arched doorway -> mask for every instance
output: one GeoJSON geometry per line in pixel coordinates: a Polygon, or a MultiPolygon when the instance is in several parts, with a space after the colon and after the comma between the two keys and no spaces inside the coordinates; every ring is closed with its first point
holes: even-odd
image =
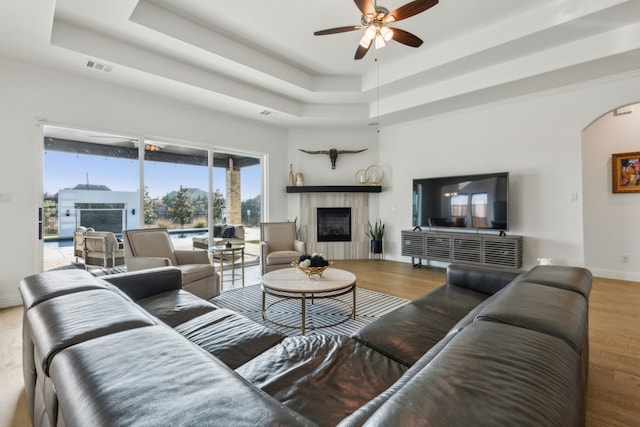
{"type": "Polygon", "coordinates": [[[624,193],[612,193],[612,154],[619,153],[640,152],[640,102],[619,107],[606,113],[595,120],[584,129],[582,135],[582,159],[584,262],[596,276],[630,280],[640,280],[640,253],[637,249],[640,245],[640,192],[624,193]]]}

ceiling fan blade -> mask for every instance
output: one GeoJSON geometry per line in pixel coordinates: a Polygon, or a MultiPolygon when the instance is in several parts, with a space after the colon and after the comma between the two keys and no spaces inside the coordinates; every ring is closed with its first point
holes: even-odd
{"type": "Polygon", "coordinates": [[[416,0],[408,3],[396,9],[388,14],[385,20],[387,22],[395,22],[411,17],[424,11],[438,4],[438,0],[416,0]]]}
{"type": "Polygon", "coordinates": [[[323,30],[314,32],[314,35],[318,36],[321,35],[326,35],[345,32],[357,30],[363,28],[362,26],[343,26],[345,27],[340,27],[323,30]]]}
{"type": "Polygon", "coordinates": [[[369,44],[365,47],[361,45],[363,44],[358,44],[358,47],[355,54],[354,59],[357,60],[362,59],[366,54],[372,45],[373,44],[373,40],[369,40],[369,44]]]}
{"type": "Polygon", "coordinates": [[[371,0],[354,0],[355,3],[358,8],[362,13],[364,15],[370,14],[374,14],[375,13],[375,9],[373,4],[372,4],[371,0]]]}
{"type": "Polygon", "coordinates": [[[424,42],[420,38],[409,32],[397,28],[393,28],[389,27],[389,29],[393,31],[392,38],[393,40],[411,47],[418,47],[424,42]]]}

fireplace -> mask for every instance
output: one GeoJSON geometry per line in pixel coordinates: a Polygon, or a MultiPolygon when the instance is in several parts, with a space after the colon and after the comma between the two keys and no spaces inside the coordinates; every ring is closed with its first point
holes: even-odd
{"type": "Polygon", "coordinates": [[[352,240],[351,233],[351,207],[317,207],[317,242],[349,242],[352,240]]]}

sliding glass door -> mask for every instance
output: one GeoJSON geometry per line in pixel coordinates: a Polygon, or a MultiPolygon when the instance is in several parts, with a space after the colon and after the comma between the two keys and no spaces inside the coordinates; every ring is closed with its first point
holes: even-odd
{"type": "Polygon", "coordinates": [[[144,146],[144,205],[143,222],[145,227],[163,227],[168,229],[173,239],[174,246],[178,249],[191,249],[191,236],[208,232],[209,198],[209,175],[208,150],[168,144],[146,140],[144,146]]]}
{"type": "Polygon", "coordinates": [[[44,258],[44,269],[61,268],[74,262],[81,263],[82,253],[74,249],[74,232],[81,227],[112,232],[120,239],[123,230],[144,227],[164,227],[168,229],[175,247],[180,249],[191,248],[195,236],[205,237],[214,230],[214,224],[242,225],[245,229],[245,242],[257,247],[262,209],[262,156],[148,140],[69,129],[44,126],[44,182],[43,219],[45,243],[44,258]]]}

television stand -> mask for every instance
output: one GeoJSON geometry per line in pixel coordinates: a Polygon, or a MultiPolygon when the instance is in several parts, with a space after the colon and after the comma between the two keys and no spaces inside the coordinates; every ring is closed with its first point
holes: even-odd
{"type": "Polygon", "coordinates": [[[448,263],[461,262],[501,267],[516,268],[521,268],[523,263],[523,236],[506,235],[474,234],[435,230],[417,231],[404,229],[401,233],[401,255],[410,257],[415,269],[422,266],[422,259],[428,261],[438,261],[448,263]],[[418,264],[413,260],[418,259],[418,264]]]}

